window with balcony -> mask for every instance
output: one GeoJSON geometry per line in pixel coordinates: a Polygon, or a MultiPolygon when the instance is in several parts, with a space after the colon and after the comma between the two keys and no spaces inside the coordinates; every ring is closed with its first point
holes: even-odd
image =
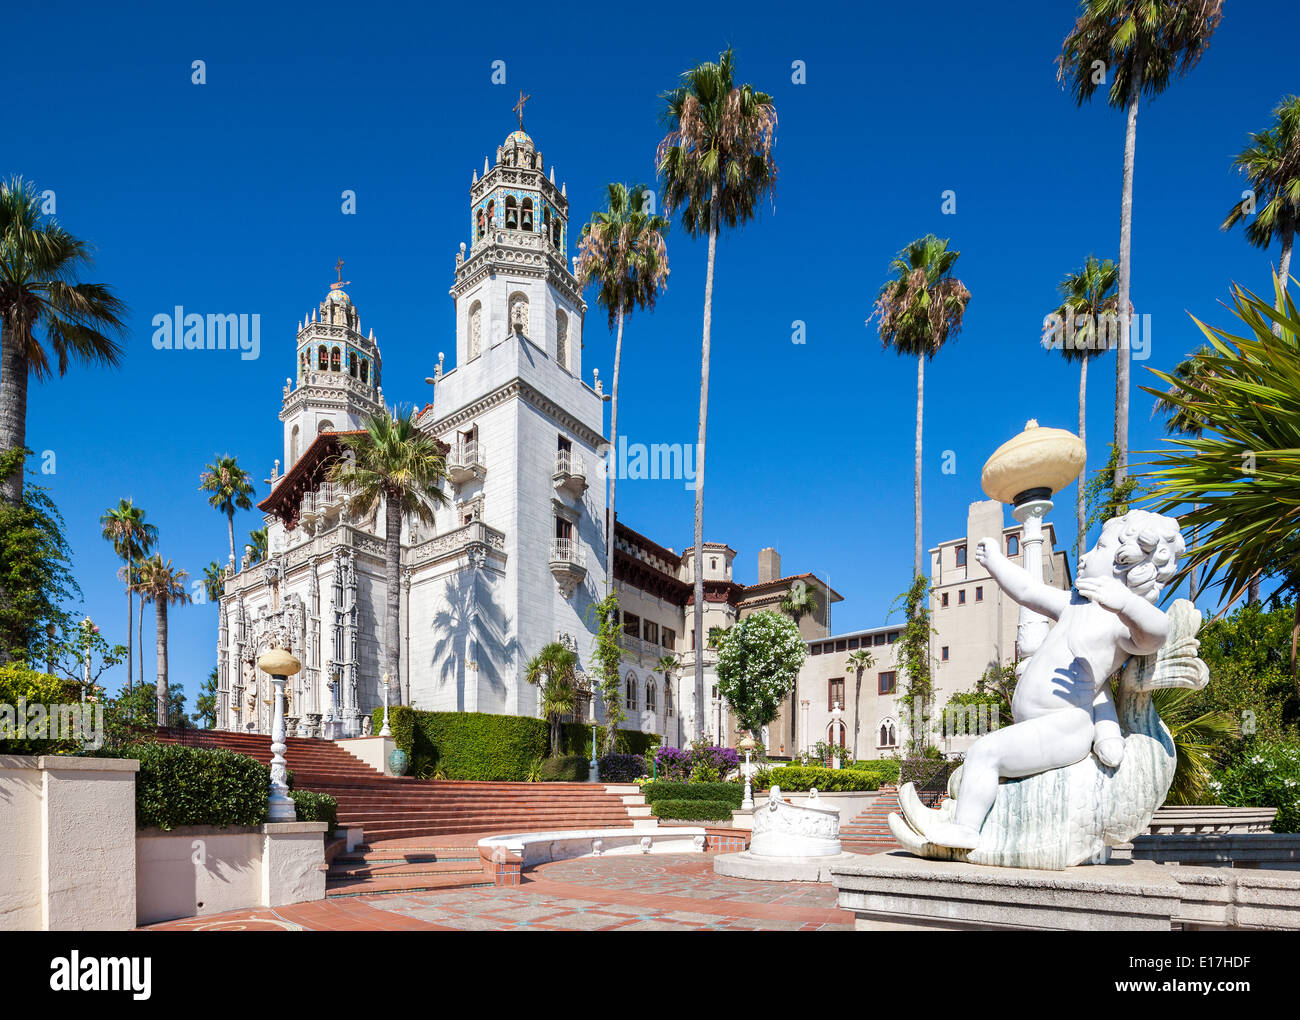
{"type": "Polygon", "coordinates": [[[667,649],[671,650],[675,650],[676,640],[676,636],[675,631],[669,628],[662,628],[662,646],[667,649]]]}
{"type": "Polygon", "coordinates": [[[631,613],[623,612],[623,630],[625,635],[639,639],[641,635],[640,629],[641,625],[641,621],[639,616],[631,613]]]}
{"type": "Polygon", "coordinates": [[[878,676],[878,693],[882,695],[893,694],[896,688],[896,671],[889,671],[887,672],[881,672],[878,676]]]}
{"type": "Polygon", "coordinates": [[[836,678],[828,680],[828,711],[832,711],[837,703],[842,709],[845,704],[845,678],[836,678]]]}
{"type": "Polygon", "coordinates": [[[657,645],[659,642],[659,629],[658,624],[652,621],[646,620],[643,624],[643,637],[646,642],[657,645]]]}

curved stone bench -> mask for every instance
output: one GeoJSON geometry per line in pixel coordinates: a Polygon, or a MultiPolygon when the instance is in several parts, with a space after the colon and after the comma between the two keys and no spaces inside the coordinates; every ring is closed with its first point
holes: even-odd
{"type": "Polygon", "coordinates": [[[612,828],[521,833],[491,836],[479,840],[477,844],[485,872],[493,877],[494,885],[519,885],[521,870],[553,861],[593,856],[696,852],[705,853],[708,841],[705,829],[699,826],[685,826],[659,830],[641,830],[625,828],[612,828]]]}

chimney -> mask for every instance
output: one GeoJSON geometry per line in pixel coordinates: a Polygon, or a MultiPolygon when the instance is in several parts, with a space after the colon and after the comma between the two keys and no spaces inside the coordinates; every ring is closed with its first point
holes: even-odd
{"type": "Polygon", "coordinates": [[[769,547],[760,550],[758,556],[758,583],[775,580],[781,576],[781,562],[779,553],[773,548],[769,547]]]}

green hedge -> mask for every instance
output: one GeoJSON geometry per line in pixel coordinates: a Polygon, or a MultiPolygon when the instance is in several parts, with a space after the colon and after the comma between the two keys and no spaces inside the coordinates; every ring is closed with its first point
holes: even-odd
{"type": "Polygon", "coordinates": [[[542,781],[554,781],[585,782],[589,776],[589,761],[580,755],[572,755],[559,758],[548,758],[543,760],[541,764],[541,775],[542,781]]]}
{"type": "Polygon", "coordinates": [[[730,821],[735,805],[725,800],[664,799],[655,802],[653,806],[654,813],[658,818],[675,820],[730,821]]]}
{"type": "MultiPolygon", "coordinates": [[[[546,755],[548,725],[542,720],[530,717],[458,712],[430,712],[398,706],[389,709],[390,726],[397,746],[410,756],[409,772],[413,776],[438,771],[449,780],[526,781],[532,764],[546,755]]],[[[381,728],[383,710],[381,706],[375,713],[381,728]]]]}
{"type": "Polygon", "coordinates": [[[139,760],[140,768],[136,776],[136,819],[138,827],[169,829],[181,826],[209,825],[222,827],[260,825],[266,821],[270,779],[269,768],[251,757],[223,748],[199,748],[157,743],[137,743],[123,748],[120,756],[139,760]]]}
{"type": "MultiPolygon", "coordinates": [[[[592,728],[590,724],[574,723],[564,723],[561,728],[561,752],[567,755],[591,757],[591,746],[592,728]]],[[[662,740],[661,735],[643,733],[639,731],[619,729],[615,737],[615,752],[642,755],[652,751],[658,747],[662,740]]],[[[597,726],[597,740],[603,749],[606,730],[604,726],[597,726]]]]}
{"type": "Polygon", "coordinates": [[[818,767],[785,766],[777,768],[760,770],[756,777],[756,785],[764,789],[776,784],[784,791],[806,792],[813,787],[822,792],[843,792],[876,791],[882,783],[879,777],[868,773],[846,769],[836,770],[818,767]]]}
{"type": "Polygon", "coordinates": [[[899,782],[901,763],[899,759],[881,759],[879,760],[863,760],[850,763],[844,767],[850,770],[862,772],[874,775],[883,783],[895,784],[899,782]]]}
{"type": "Polygon", "coordinates": [[[337,817],[338,805],[336,800],[332,795],[307,791],[291,791],[290,795],[294,802],[297,821],[305,822],[327,822],[329,826],[328,834],[332,835],[337,827],[337,817]]]}
{"type": "Polygon", "coordinates": [[[662,800],[686,801],[690,800],[728,803],[734,808],[739,808],[743,799],[744,788],[740,783],[697,783],[670,781],[656,781],[644,785],[641,790],[647,802],[653,805],[662,800]]]}

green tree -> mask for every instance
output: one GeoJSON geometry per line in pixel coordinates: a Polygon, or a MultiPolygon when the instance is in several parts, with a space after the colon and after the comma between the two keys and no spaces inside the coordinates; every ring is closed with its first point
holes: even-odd
{"type": "Polygon", "coordinates": [[[265,561],[268,555],[268,527],[264,526],[249,533],[249,544],[252,550],[250,557],[250,564],[256,564],[265,561]]]}
{"type": "Polygon", "coordinates": [[[815,616],[819,609],[819,602],[813,589],[805,582],[801,580],[794,582],[789,590],[780,602],[780,609],[789,616],[797,625],[804,616],[815,616]]]}
{"type": "MultiPolygon", "coordinates": [[[[623,183],[609,183],[607,210],[597,212],[583,228],[576,273],[581,286],[597,285],[597,303],[607,310],[610,328],[616,332],[616,338],[611,397],[610,448],[616,451],[622,342],[625,318],[638,308],[653,309],[660,291],[665,286],[669,271],[664,237],[668,229],[668,220],[652,213],[648,190],[643,184],[629,191],[623,183]]],[[[616,519],[616,463],[612,455],[608,472],[610,537],[607,544],[606,591],[613,587],[615,546],[613,535],[616,519]]]]}
{"type": "Polygon", "coordinates": [[[225,577],[223,567],[216,561],[211,561],[204,569],[203,581],[205,594],[208,601],[214,603],[218,602],[224,590],[225,577]]]}
{"type": "Polygon", "coordinates": [[[194,723],[199,724],[205,729],[213,729],[216,725],[216,713],[219,671],[215,664],[200,686],[200,692],[196,699],[195,706],[196,710],[190,717],[194,723]]]}
{"type": "MultiPolygon", "coordinates": [[[[683,73],[680,86],[663,94],[663,121],[668,130],[656,151],[657,172],[663,182],[662,197],[666,212],[680,212],[683,227],[691,237],[707,235],[708,245],[702,332],[700,396],[696,467],[693,563],[694,581],[694,634],[703,634],[703,516],[714,272],[718,235],[722,224],[732,229],[756,217],[763,198],[771,194],[777,172],[772,153],[778,118],[771,97],[747,84],[737,85],[734,52],[728,47],[715,63],[705,62],[683,73]]],[[[704,656],[695,654],[695,689],[697,700],[704,690],[704,656]]]]}
{"type": "Polygon", "coordinates": [[[110,646],[102,636],[99,627],[87,616],[74,627],[65,628],[61,635],[47,650],[47,658],[54,666],[53,672],[75,684],[87,698],[96,695],[102,690],[99,681],[103,674],[123,661],[128,649],[122,645],[110,646]]]}
{"type": "MultiPolygon", "coordinates": [[[[79,275],[93,265],[90,244],[70,234],[52,219],[42,223],[42,196],[32,183],[15,176],[0,184],[0,452],[26,449],[26,419],[29,376],[43,382],[52,376],[55,366],[62,377],[72,361],[98,366],[117,366],[121,361],[126,307],[106,285],[79,281],[79,275]]],[[[23,475],[21,460],[0,481],[0,499],[16,507],[22,503],[23,475]]]]}
{"type": "Polygon", "coordinates": [[[402,692],[400,665],[400,566],[401,532],[404,518],[414,518],[431,527],[434,522],[434,508],[448,503],[440,485],[447,475],[443,451],[435,438],[415,427],[410,407],[397,409],[391,416],[386,410],[369,416],[359,432],[340,435],[344,455],[331,467],[330,480],[352,490],[352,507],[359,516],[368,514],[382,502],[385,510],[386,594],[384,637],[386,670],[394,691],[402,692]]]}
{"type": "Polygon", "coordinates": [[[930,620],[929,581],[924,575],[916,575],[909,589],[898,596],[891,610],[901,607],[905,614],[905,622],[896,645],[896,661],[903,676],[899,701],[905,706],[907,719],[922,721],[922,726],[908,726],[908,755],[925,755],[930,747],[927,721],[932,717],[934,695],[930,651],[931,636],[934,632],[930,620]]]}
{"type": "Polygon", "coordinates": [[[604,753],[612,752],[616,740],[618,724],[626,718],[620,693],[621,679],[621,633],[617,593],[612,590],[601,601],[591,604],[587,615],[594,618],[597,630],[592,659],[594,673],[604,709],[604,753]]]}
{"type": "Polygon", "coordinates": [[[237,565],[233,536],[233,520],[236,510],[251,510],[254,488],[250,476],[239,466],[236,458],[228,455],[215,459],[213,463],[206,465],[200,477],[200,491],[209,492],[208,503],[227,518],[230,563],[237,565]]]}
{"type": "Polygon", "coordinates": [[[145,598],[154,604],[156,615],[156,660],[157,676],[156,691],[157,725],[167,725],[169,700],[168,687],[168,606],[183,605],[192,601],[187,588],[188,572],[173,567],[170,560],[164,561],[157,553],[142,564],[140,585],[145,598]]]}
{"type": "Polygon", "coordinates": [[[763,727],[775,719],[782,705],[790,696],[807,653],[807,648],[794,622],[782,614],[767,610],[760,610],[744,617],[730,629],[719,653],[716,669],[719,695],[728,703],[740,727],[755,735],[760,734],[763,727]]]}
{"type": "Polygon", "coordinates": [[[951,275],[960,252],[948,249],[948,240],[929,234],[910,243],[892,260],[889,270],[894,276],[882,286],[871,317],[878,318],[878,333],[884,348],[917,359],[917,391],[914,476],[914,572],[918,577],[924,572],[922,533],[922,445],[925,364],[949,341],[959,334],[971,294],[962,282],[951,275]]]}
{"type": "Polygon", "coordinates": [[[542,648],[540,652],[528,661],[525,668],[525,678],[527,682],[541,689],[541,713],[550,725],[551,757],[558,758],[560,754],[560,739],[563,717],[574,712],[577,701],[577,655],[559,642],[551,642],[542,648]]]}
{"type": "Polygon", "coordinates": [[[871,652],[865,648],[861,648],[848,655],[845,666],[846,672],[855,675],[853,746],[852,751],[854,760],[858,760],[858,743],[860,728],[860,702],[863,673],[874,665],[874,658],[871,652]]]}
{"type": "MultiPolygon", "coordinates": [[[[1117,305],[1115,295],[1118,273],[1117,265],[1110,259],[1102,261],[1090,253],[1082,268],[1066,275],[1057,287],[1062,300],[1056,314],[1061,326],[1061,335],[1052,338],[1051,348],[1059,350],[1066,361],[1078,361],[1080,368],[1078,404],[1078,436],[1086,444],[1086,416],[1088,367],[1091,359],[1109,347],[1111,337],[1102,335],[1102,326],[1113,321],[1117,305]]],[[[1076,561],[1085,549],[1087,529],[1085,510],[1085,491],[1087,483],[1086,462],[1079,474],[1076,497],[1076,518],[1077,522],[1076,561]]]]}
{"type": "Polygon", "coordinates": [[[1127,111],[1122,187],[1118,285],[1119,347],[1117,351],[1115,445],[1117,449],[1114,488],[1122,490],[1128,475],[1129,439],[1132,202],[1137,118],[1141,96],[1153,99],[1198,62],[1222,16],[1222,0],[1081,0],[1078,16],[1057,57],[1058,79],[1067,84],[1078,106],[1090,101],[1102,86],[1110,85],[1105,97],[1110,107],[1127,111]]]}
{"type": "MultiPolygon", "coordinates": [[[[127,684],[128,690],[132,685],[132,651],[134,640],[134,605],[133,594],[137,580],[136,565],[144,560],[152,549],[158,538],[157,527],[147,522],[145,509],[134,505],[133,499],[121,499],[116,507],[109,508],[100,518],[102,537],[112,543],[115,552],[125,565],[125,573],[118,574],[125,582],[128,605],[127,660],[128,669],[127,684]]],[[[141,652],[141,667],[140,676],[143,681],[143,660],[141,652]]]]}

